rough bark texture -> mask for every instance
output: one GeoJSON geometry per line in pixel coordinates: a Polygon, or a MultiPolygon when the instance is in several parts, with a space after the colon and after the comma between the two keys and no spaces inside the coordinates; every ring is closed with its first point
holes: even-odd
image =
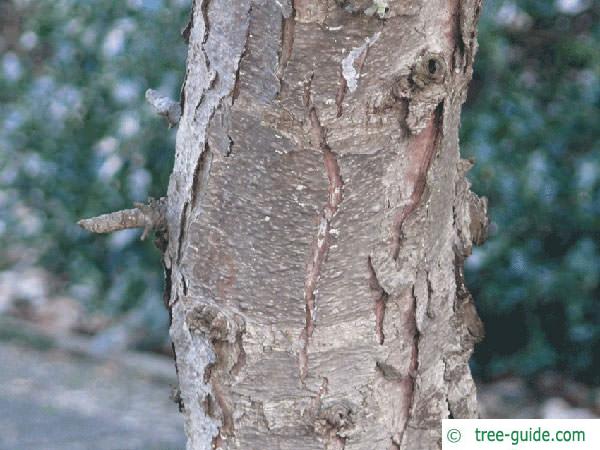
{"type": "Polygon", "coordinates": [[[388,0],[373,8],[373,1],[279,0],[196,0],[186,32],[189,49],[174,167],[168,191],[168,247],[165,254],[168,302],[189,450],[228,449],[419,450],[441,448],[440,419],[476,417],[475,389],[467,363],[482,330],[471,298],[463,283],[462,266],[473,242],[483,241],[487,219],[485,202],[471,193],[464,175],[471,164],[459,158],[458,137],[460,111],[471,75],[480,0],[388,0]]]}

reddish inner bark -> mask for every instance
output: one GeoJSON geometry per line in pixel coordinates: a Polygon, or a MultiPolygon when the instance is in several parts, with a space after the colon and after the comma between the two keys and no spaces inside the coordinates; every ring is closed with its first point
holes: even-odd
{"type": "Polygon", "coordinates": [[[426,127],[418,134],[409,138],[407,151],[408,165],[405,177],[407,183],[412,185],[413,189],[407,204],[394,216],[393,227],[392,258],[397,261],[400,252],[402,239],[402,228],[404,223],[407,219],[416,209],[420,202],[426,187],[427,173],[437,146],[438,137],[442,127],[441,120],[443,105],[441,102],[431,116],[426,127]]]}
{"type": "Polygon", "coordinates": [[[304,289],[304,296],[306,304],[306,311],[305,328],[302,332],[301,337],[303,345],[299,355],[300,372],[301,380],[307,376],[308,355],[308,342],[313,333],[316,307],[316,292],[322,266],[327,257],[331,239],[330,233],[331,227],[331,221],[336,213],[342,200],[343,181],[341,177],[339,165],[335,154],[328,145],[326,139],[326,131],[321,124],[316,110],[312,101],[310,87],[311,79],[308,84],[305,99],[311,128],[310,132],[312,145],[319,147],[323,155],[323,161],[329,184],[328,191],[328,199],[322,210],[319,220],[318,232],[312,248],[312,256],[307,265],[304,289]]]}

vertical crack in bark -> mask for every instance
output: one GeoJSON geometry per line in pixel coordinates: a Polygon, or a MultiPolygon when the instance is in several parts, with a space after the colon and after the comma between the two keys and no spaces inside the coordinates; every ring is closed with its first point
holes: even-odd
{"type": "Polygon", "coordinates": [[[338,118],[342,116],[343,112],[343,102],[346,94],[347,88],[347,82],[343,75],[342,71],[340,68],[339,79],[339,85],[335,100],[337,110],[336,117],[338,118]]]}
{"type": "Polygon", "coordinates": [[[388,294],[381,286],[379,282],[375,271],[372,264],[370,255],[367,260],[367,267],[369,274],[369,287],[372,293],[374,303],[375,323],[375,331],[379,344],[383,345],[385,337],[383,329],[383,325],[388,294]]]}
{"type": "MultiPolygon", "coordinates": [[[[222,440],[222,436],[229,436],[233,435],[234,427],[233,410],[227,400],[227,396],[224,391],[224,389],[218,377],[211,377],[210,382],[212,389],[213,395],[221,412],[222,419],[222,423],[220,427],[219,434],[213,439],[220,441],[222,440]]],[[[223,447],[222,444],[213,448],[223,447]]]]}
{"type": "Polygon", "coordinates": [[[239,96],[240,90],[240,73],[241,63],[240,63],[237,68],[236,72],[235,79],[234,87],[232,93],[232,107],[235,102],[239,96]]]}
{"type": "MultiPolygon", "coordinates": [[[[253,5],[251,4],[247,13],[250,18],[250,22],[247,28],[242,52],[237,64],[234,84],[231,95],[231,105],[232,107],[239,96],[241,87],[240,76],[240,70],[245,57],[246,57],[248,50],[248,43],[249,41],[252,23],[252,13],[253,5]]],[[[228,134],[229,139],[231,139],[228,134]]]]}
{"type": "Polygon", "coordinates": [[[220,353],[217,345],[203,333],[192,332],[188,318],[188,309],[195,299],[186,298],[188,289],[185,282],[186,251],[190,238],[189,227],[197,220],[196,215],[209,178],[214,149],[209,148],[208,139],[209,129],[217,111],[222,111],[223,102],[231,103],[235,84],[235,76],[246,44],[244,27],[248,24],[249,2],[242,2],[247,9],[236,11],[235,20],[240,29],[225,28],[222,24],[228,24],[232,17],[222,13],[221,5],[212,0],[194,2],[188,54],[187,71],[182,96],[184,114],[178,132],[177,152],[173,171],[169,185],[170,237],[169,247],[165,257],[166,265],[175,262],[172,267],[170,293],[171,338],[177,351],[176,366],[180,382],[181,397],[185,402],[185,425],[189,448],[209,450],[211,443],[221,445],[222,437],[233,430],[234,420],[231,396],[228,391],[229,379],[221,376],[230,377],[243,366],[245,358],[242,346],[228,343],[232,348],[229,352],[238,356],[237,360],[225,360],[226,354],[220,353]],[[215,31],[210,28],[209,20],[215,20],[215,31]],[[214,391],[211,383],[216,380],[214,391]],[[211,374],[211,365],[215,371],[211,374]],[[220,29],[219,36],[214,36],[220,29]]]}
{"type": "Polygon", "coordinates": [[[238,334],[236,338],[236,345],[238,348],[238,356],[230,371],[233,376],[237,376],[241,371],[241,369],[245,366],[246,362],[246,356],[247,358],[246,352],[243,346],[243,342],[242,335],[238,334]]]}
{"type": "Polygon", "coordinates": [[[204,149],[200,155],[195,167],[192,180],[191,198],[191,202],[192,208],[196,208],[197,204],[199,192],[203,186],[205,165],[209,157],[208,155],[210,150],[208,144],[205,142],[204,149]]]}
{"type": "Polygon", "coordinates": [[[476,26],[478,22],[481,11],[481,0],[458,0],[457,5],[457,15],[456,19],[457,25],[457,33],[456,42],[457,48],[461,51],[463,68],[462,70],[470,80],[471,74],[468,72],[472,71],[475,54],[477,50],[477,30],[476,26]]]}
{"type": "MultiPolygon", "coordinates": [[[[212,339],[212,342],[216,357],[215,362],[211,365],[205,380],[211,384],[214,398],[219,408],[222,422],[219,433],[214,439],[220,440],[234,435],[235,429],[234,411],[231,402],[231,395],[228,389],[232,381],[232,377],[237,376],[246,362],[246,355],[243,345],[242,336],[244,332],[241,330],[235,334],[235,342],[231,342],[227,340],[212,339]]],[[[213,410],[213,418],[215,414],[213,410]]]]}
{"type": "Polygon", "coordinates": [[[185,277],[182,272],[181,277],[181,281],[183,293],[184,297],[188,295],[188,291],[187,282],[185,277]]]}
{"type": "Polygon", "coordinates": [[[199,194],[207,182],[210,170],[211,158],[209,147],[207,143],[205,143],[204,149],[201,153],[194,169],[191,188],[191,197],[190,202],[185,202],[182,214],[182,219],[180,223],[180,229],[177,256],[177,263],[179,264],[183,255],[182,246],[187,237],[188,215],[198,207],[199,194]]]}
{"type": "MultiPolygon", "coordinates": [[[[181,212],[176,260],[179,264],[182,258],[183,243],[186,239],[187,222],[189,218],[193,216],[193,210],[197,207],[199,191],[201,192],[210,170],[211,157],[208,144],[208,132],[211,123],[217,111],[221,109],[224,100],[230,97],[232,98],[232,105],[237,82],[237,76],[234,80],[233,86],[224,89],[218,85],[223,83],[220,79],[218,71],[213,70],[210,55],[206,48],[208,44],[210,32],[209,9],[212,0],[203,0],[199,6],[204,28],[202,38],[200,43],[201,51],[204,55],[204,61],[208,78],[208,85],[204,87],[199,99],[195,102],[192,120],[195,122],[201,108],[209,108],[208,120],[203,121],[205,132],[203,148],[199,152],[198,158],[193,170],[192,181],[189,191],[189,199],[184,202],[181,212]],[[216,102],[208,96],[216,90],[217,95],[216,102]]],[[[241,60],[246,50],[248,38],[249,25],[240,53],[235,57],[236,65],[235,70],[237,74],[241,60]]],[[[246,13],[249,17],[252,8],[250,4],[246,13]]],[[[191,27],[195,26],[192,11],[191,27]]],[[[182,91],[182,100],[186,92],[182,91]]],[[[193,8],[197,7],[194,0],[193,8]]],[[[233,143],[230,138],[230,148],[233,143]]]]}
{"type": "MultiPolygon", "coordinates": [[[[415,401],[416,380],[418,372],[419,348],[420,334],[418,328],[416,315],[417,309],[417,297],[414,291],[414,285],[411,293],[412,303],[407,315],[410,321],[406,324],[410,327],[410,332],[413,336],[411,347],[411,356],[408,373],[408,376],[401,381],[407,385],[406,397],[401,404],[406,405],[405,417],[407,418],[401,431],[399,437],[399,442],[403,443],[405,432],[409,424],[409,418],[414,417],[415,401]]],[[[406,448],[402,444],[399,448],[406,448]]]]}
{"type": "MultiPolygon", "coordinates": [[[[207,42],[210,30],[210,27],[208,14],[208,10],[210,3],[211,0],[204,0],[201,5],[201,11],[202,17],[204,24],[204,34],[202,42],[202,46],[203,45],[207,42]]],[[[195,1],[194,3],[194,8],[195,6],[195,1]]],[[[192,19],[193,21],[193,16],[192,19]]]]}
{"type": "Polygon", "coordinates": [[[481,342],[485,334],[483,323],[479,317],[473,298],[465,283],[464,274],[464,266],[465,258],[455,248],[454,271],[456,288],[455,299],[453,306],[453,311],[460,317],[468,332],[473,343],[481,342]]]}
{"type": "Polygon", "coordinates": [[[455,301],[453,307],[453,311],[456,312],[457,307],[460,307],[463,301],[468,298],[470,294],[466,286],[464,278],[464,258],[456,247],[454,247],[454,270],[456,289],[456,294],[455,301]]]}
{"type": "Polygon", "coordinates": [[[321,212],[317,234],[312,247],[312,256],[307,265],[305,277],[304,292],[304,297],[306,305],[306,312],[305,327],[301,334],[302,346],[299,356],[300,370],[300,376],[302,380],[306,378],[308,363],[308,342],[313,333],[316,314],[316,291],[323,264],[327,257],[331,238],[330,234],[331,222],[337,211],[342,200],[343,181],[341,177],[339,164],[336,156],[327,143],[326,136],[326,129],[321,125],[317,111],[312,100],[311,86],[313,74],[306,85],[304,98],[310,124],[310,131],[311,145],[321,150],[323,157],[323,161],[329,184],[328,191],[328,199],[321,212]]]}
{"type": "Polygon", "coordinates": [[[413,184],[413,189],[407,203],[395,216],[393,220],[392,243],[392,258],[397,261],[400,252],[403,236],[402,228],[405,222],[417,208],[421,201],[426,186],[427,178],[427,174],[436,150],[439,146],[439,141],[442,134],[443,100],[438,105],[428,122],[426,128],[416,135],[409,138],[408,149],[407,148],[408,158],[407,181],[413,184]]]}
{"type": "Polygon", "coordinates": [[[281,47],[281,48],[276,76],[281,82],[286,68],[291,56],[294,44],[295,22],[294,12],[290,17],[282,17],[281,47]]]}
{"type": "MultiPolygon", "coordinates": [[[[176,258],[177,266],[181,261],[182,255],[183,243],[186,239],[186,235],[188,212],[191,202],[186,200],[183,205],[180,216],[176,258]]],[[[211,0],[204,0],[200,5],[200,10],[204,27],[202,40],[200,44],[202,52],[205,56],[205,61],[207,73],[210,73],[210,61],[206,54],[205,45],[208,39],[209,33],[209,27],[208,8],[211,0]]],[[[206,143],[200,153],[194,169],[190,196],[193,205],[197,190],[197,175],[206,150],[206,143]]],[[[194,0],[192,6],[190,20],[188,24],[189,31],[187,31],[188,41],[191,32],[194,26],[194,13],[196,6],[196,0],[194,0]]],[[[187,80],[187,73],[182,86],[181,97],[181,103],[182,119],[184,114],[185,102],[185,88],[187,80]]],[[[204,90],[194,108],[194,116],[203,102],[206,90],[204,90]]],[[[208,89],[213,89],[215,79],[214,75],[209,84],[208,89]]],[[[209,121],[206,125],[206,129],[208,129],[209,121]]]]}
{"type": "Polygon", "coordinates": [[[246,363],[246,353],[243,346],[243,335],[245,331],[245,325],[244,320],[236,316],[227,316],[218,305],[207,304],[192,311],[187,317],[187,322],[192,333],[200,335],[209,341],[214,353],[214,357],[204,371],[203,376],[204,383],[211,386],[210,394],[206,396],[207,401],[205,407],[208,416],[220,423],[217,434],[213,435],[212,442],[215,448],[226,448],[225,443],[227,439],[235,434],[235,422],[233,401],[231,387],[236,377],[246,363]]]}
{"type": "MultiPolygon", "coordinates": [[[[192,180],[189,196],[190,200],[184,202],[181,214],[176,259],[179,265],[183,255],[183,244],[187,238],[188,219],[193,216],[193,212],[198,206],[199,195],[208,180],[212,158],[208,142],[208,134],[204,138],[204,144],[193,171],[192,180]]],[[[205,58],[206,69],[209,77],[209,83],[197,102],[194,109],[195,116],[203,106],[209,92],[217,87],[219,80],[219,74],[211,69],[211,62],[205,49],[210,34],[209,13],[210,0],[205,0],[199,5],[204,24],[204,32],[201,45],[205,58]]],[[[247,48],[250,27],[248,25],[242,49],[237,59],[236,74],[234,83],[230,90],[219,96],[216,104],[210,107],[210,113],[205,128],[207,134],[211,123],[216,114],[222,107],[224,100],[230,97],[232,106],[239,93],[239,69],[247,48]]],[[[229,156],[234,143],[228,134],[229,146],[225,156],[229,156]]],[[[252,9],[251,4],[246,13],[250,16],[252,9]]]]}
{"type": "Polygon", "coordinates": [[[163,295],[163,302],[168,312],[169,318],[169,326],[172,322],[172,312],[170,303],[172,287],[172,277],[171,279],[172,269],[164,265],[164,281],[165,285],[163,295]]]}
{"type": "Polygon", "coordinates": [[[431,300],[433,292],[433,290],[429,272],[430,271],[426,270],[425,271],[427,290],[427,301],[426,312],[427,316],[431,319],[435,319],[436,315],[431,300]]]}
{"type": "Polygon", "coordinates": [[[241,65],[244,58],[247,52],[248,36],[250,32],[250,27],[248,27],[246,39],[242,53],[236,69],[234,85],[231,96],[231,106],[233,106],[239,96],[241,87],[240,74],[241,65]]]}
{"type": "Polygon", "coordinates": [[[456,63],[466,64],[464,60],[465,54],[465,43],[462,36],[463,35],[462,14],[463,8],[462,4],[462,0],[457,0],[456,8],[453,14],[455,22],[453,28],[453,32],[454,36],[452,38],[456,44],[455,52],[459,52],[458,53],[455,58],[451,58],[450,63],[453,65],[449,68],[454,71],[456,63]]]}
{"type": "Polygon", "coordinates": [[[183,242],[185,241],[186,233],[185,233],[187,222],[187,215],[189,207],[189,202],[186,201],[183,207],[179,224],[180,224],[180,230],[178,238],[177,253],[177,264],[179,264],[181,260],[182,254],[183,242]]]}

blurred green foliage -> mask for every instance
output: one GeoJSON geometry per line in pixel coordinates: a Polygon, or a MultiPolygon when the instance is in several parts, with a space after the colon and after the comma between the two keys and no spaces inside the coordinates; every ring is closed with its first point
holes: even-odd
{"type": "Polygon", "coordinates": [[[477,57],[474,79],[464,113],[461,137],[463,153],[476,159],[477,163],[471,174],[475,191],[489,198],[493,235],[467,262],[467,281],[486,325],[486,339],[476,350],[474,367],[480,375],[491,376],[514,372],[527,375],[550,368],[595,383],[600,382],[600,308],[599,299],[600,255],[598,246],[600,234],[600,55],[600,4],[581,0],[522,0],[513,2],[486,2],[480,29],[480,49],[477,57]]]}
{"type": "MultiPolygon", "coordinates": [[[[0,1],[1,48],[0,87],[0,240],[4,256],[0,261],[0,269],[17,264],[41,264],[59,277],[69,293],[91,308],[118,315],[135,308],[148,311],[148,323],[157,336],[165,336],[166,316],[160,298],[162,288],[159,255],[150,242],[138,243],[139,230],[119,232],[107,237],[91,236],[74,225],[79,218],[129,207],[133,201],[164,195],[172,162],[174,137],[144,103],[144,91],[151,86],[176,99],[183,76],[186,48],[178,33],[186,22],[189,0],[0,1]]],[[[471,174],[475,191],[490,198],[492,237],[467,260],[467,279],[487,327],[487,338],[476,350],[474,369],[480,376],[491,377],[509,373],[528,375],[551,368],[594,383],[600,382],[599,257],[600,178],[599,129],[600,63],[599,8],[596,2],[581,0],[486,1],[480,29],[480,48],[461,133],[463,153],[478,160],[471,174]]]]}
{"type": "Polygon", "coordinates": [[[148,312],[148,325],[164,335],[168,320],[162,304],[162,282],[160,257],[151,240],[139,243],[139,230],[124,231],[108,236],[91,235],[75,225],[78,219],[130,207],[133,202],[164,195],[173,158],[174,136],[144,101],[144,92],[149,86],[177,99],[183,76],[186,46],[179,34],[189,15],[189,2],[178,0],[111,1],[105,0],[52,0],[34,1],[0,1],[1,49],[0,73],[0,245],[3,249],[0,269],[16,264],[39,264],[56,274],[70,294],[91,308],[115,315],[139,306],[148,312]]]}

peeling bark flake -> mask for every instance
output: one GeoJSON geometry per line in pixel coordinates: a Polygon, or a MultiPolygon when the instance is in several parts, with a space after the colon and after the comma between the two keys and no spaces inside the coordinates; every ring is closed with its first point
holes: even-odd
{"type": "Polygon", "coordinates": [[[342,68],[342,74],[346,82],[348,90],[352,93],[355,92],[358,86],[358,80],[360,76],[360,72],[369,47],[375,43],[379,38],[382,32],[377,32],[371,37],[365,39],[365,43],[349,52],[347,56],[343,59],[341,64],[342,68]]]}

